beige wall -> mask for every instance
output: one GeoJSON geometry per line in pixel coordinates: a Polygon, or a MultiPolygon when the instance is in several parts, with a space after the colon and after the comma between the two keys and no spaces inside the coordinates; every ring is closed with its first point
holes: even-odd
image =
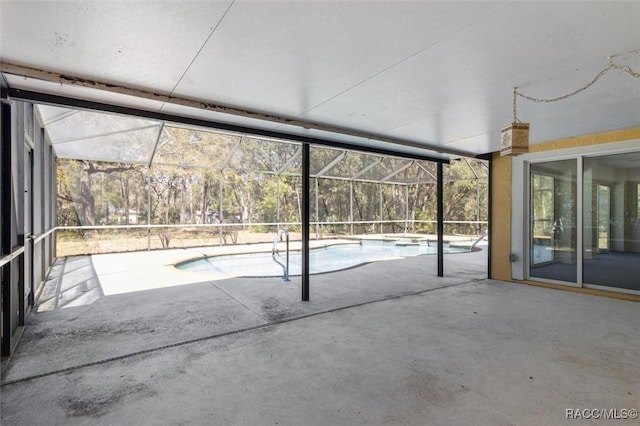
{"type": "Polygon", "coordinates": [[[613,131],[585,136],[567,138],[531,145],[529,148],[529,152],[541,152],[568,148],[583,147],[594,145],[631,140],[640,138],[640,127],[631,129],[613,131]]]}
{"type": "Polygon", "coordinates": [[[500,157],[500,153],[494,153],[491,164],[491,193],[492,197],[491,202],[491,219],[490,226],[491,234],[489,239],[490,243],[491,257],[491,278],[503,280],[511,280],[511,263],[509,258],[511,251],[511,157],[500,157]]]}
{"type": "MultiPolygon", "coordinates": [[[[491,194],[491,233],[490,237],[491,271],[491,278],[507,281],[512,281],[511,264],[509,257],[511,252],[511,202],[512,164],[511,157],[500,157],[499,153],[494,153],[492,161],[491,194]]],[[[640,127],[631,129],[613,131],[591,135],[561,139],[537,144],[529,146],[529,152],[534,153],[570,148],[585,147],[594,145],[640,139],[640,127]]],[[[587,293],[604,295],[640,301],[640,297],[601,291],[532,282],[526,283],[558,288],[564,288],[587,293]]]]}

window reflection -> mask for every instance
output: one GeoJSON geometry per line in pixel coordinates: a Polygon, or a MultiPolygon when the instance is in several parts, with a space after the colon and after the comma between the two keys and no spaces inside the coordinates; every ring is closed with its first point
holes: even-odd
{"type": "Polygon", "coordinates": [[[588,284],[640,290],[640,281],[637,277],[637,269],[640,264],[640,222],[638,218],[640,194],[640,152],[589,158],[584,158],[583,215],[583,283],[588,284]]]}
{"type": "Polygon", "coordinates": [[[577,160],[564,160],[531,165],[531,203],[530,276],[554,280],[570,282],[576,282],[577,276],[577,263],[576,246],[577,242],[576,223],[576,188],[577,160]]]}
{"type": "Polygon", "coordinates": [[[530,244],[529,277],[577,283],[578,267],[582,268],[582,279],[580,284],[621,288],[640,291],[640,281],[637,277],[637,271],[640,264],[640,152],[583,158],[582,177],[582,204],[579,212],[577,204],[577,159],[530,164],[530,244]],[[578,232],[582,232],[582,263],[578,265],[577,250],[578,232]],[[582,229],[577,230],[577,214],[582,214],[582,229]]]}

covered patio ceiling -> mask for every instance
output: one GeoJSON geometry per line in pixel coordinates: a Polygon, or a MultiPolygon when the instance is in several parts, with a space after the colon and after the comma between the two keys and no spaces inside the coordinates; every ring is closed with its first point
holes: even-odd
{"type": "MultiPolygon", "coordinates": [[[[568,94],[590,82],[612,60],[619,65],[640,70],[640,2],[481,2],[251,1],[247,0],[131,2],[96,1],[30,2],[3,0],[0,4],[0,47],[3,76],[13,93],[30,91],[210,121],[374,147],[393,148],[402,153],[447,157],[447,154],[473,156],[499,151],[499,130],[512,121],[512,88],[537,98],[552,98],[568,94]]],[[[531,123],[531,143],[640,125],[640,82],[626,73],[612,69],[587,90],[561,101],[545,103],[518,99],[518,119],[531,123]]],[[[153,132],[143,126],[137,132],[153,132]]]]}

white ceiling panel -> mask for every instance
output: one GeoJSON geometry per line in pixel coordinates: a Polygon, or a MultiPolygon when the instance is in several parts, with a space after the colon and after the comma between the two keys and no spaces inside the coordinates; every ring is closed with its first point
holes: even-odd
{"type": "MultiPolygon", "coordinates": [[[[539,4],[524,3],[501,9],[493,16],[461,32],[411,59],[305,114],[304,118],[359,128],[368,126],[371,130],[396,136],[446,144],[490,132],[494,138],[493,151],[499,147],[499,129],[510,122],[512,113],[512,87],[525,85],[521,91],[529,93],[535,87],[546,86],[546,91],[537,91],[536,96],[557,96],[571,91],[589,81],[607,65],[607,56],[637,48],[640,42],[640,4],[581,4],[577,9],[575,3],[554,4],[553,14],[539,4]]],[[[640,102],[633,92],[621,90],[616,98],[623,110],[638,111],[640,102]]],[[[583,118],[605,130],[616,124],[599,119],[598,114],[583,118]]],[[[590,90],[583,95],[582,102],[599,103],[599,94],[590,90]]],[[[548,132],[542,140],[563,136],[563,129],[558,128],[556,133],[548,132]]],[[[611,79],[604,79],[597,85],[612,89],[616,82],[611,79]]],[[[640,86],[640,81],[625,76],[629,81],[624,85],[640,86]]],[[[478,150],[470,144],[467,149],[472,153],[478,150]]]]}
{"type": "Polygon", "coordinates": [[[428,2],[274,2],[236,1],[215,34],[195,61],[176,91],[180,95],[215,100],[230,105],[237,105],[239,99],[244,99],[243,107],[287,115],[299,115],[369,79],[402,61],[444,40],[464,28],[482,19],[505,4],[485,2],[458,2],[450,3],[428,2]]]}
{"type": "Polygon", "coordinates": [[[36,67],[43,67],[76,76],[96,79],[155,90],[164,93],[170,93],[226,11],[232,1],[10,1],[2,0],[0,15],[0,48],[3,60],[36,67]]]}
{"type": "MultiPolygon", "coordinates": [[[[523,93],[538,97],[554,97],[573,91],[590,80],[607,65],[607,56],[616,55],[615,62],[640,71],[640,2],[574,2],[294,1],[143,1],[129,2],[93,1],[37,2],[0,0],[0,60],[152,92],[177,96],[254,111],[275,114],[399,140],[402,145],[293,126],[218,113],[108,92],[5,75],[10,87],[226,123],[399,150],[406,153],[425,153],[415,146],[421,144],[430,152],[481,154],[499,150],[499,131],[512,120],[512,88],[519,85],[523,93]]],[[[612,70],[593,87],[569,99],[549,104],[518,100],[519,119],[531,123],[531,143],[640,125],[640,80],[612,70]]]]}
{"type": "Polygon", "coordinates": [[[488,152],[492,152],[496,150],[496,146],[500,148],[499,132],[492,132],[490,133],[485,133],[466,137],[443,145],[443,149],[461,152],[465,152],[472,156],[484,154],[488,152]]]}
{"type": "MultiPolygon", "coordinates": [[[[530,140],[534,143],[542,142],[558,138],[578,136],[600,132],[604,130],[626,129],[640,125],[640,80],[618,71],[610,71],[589,89],[567,99],[551,103],[537,103],[522,99],[518,100],[518,117],[525,122],[530,122],[530,140]]],[[[564,90],[550,91],[546,93],[566,93],[583,85],[569,79],[562,79],[547,83],[551,86],[564,90]]],[[[593,73],[578,72],[580,82],[589,82],[593,77],[593,73]]],[[[522,89],[537,96],[536,88],[531,87],[522,89]]],[[[553,96],[544,93],[542,96],[553,96]]]]}

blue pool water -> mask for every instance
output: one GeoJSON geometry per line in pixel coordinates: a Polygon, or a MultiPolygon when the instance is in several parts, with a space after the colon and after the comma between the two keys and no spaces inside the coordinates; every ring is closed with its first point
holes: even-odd
{"type": "MultiPolygon", "coordinates": [[[[338,244],[310,250],[309,259],[311,274],[336,271],[375,261],[421,255],[436,254],[437,250],[433,242],[431,247],[425,242],[415,245],[398,245],[393,241],[364,240],[360,242],[351,244],[338,244]]],[[[244,277],[274,277],[283,275],[283,268],[274,261],[271,253],[261,253],[214,256],[179,263],[176,267],[181,270],[216,273],[244,277]]],[[[301,252],[290,252],[289,259],[289,276],[301,275],[301,252]]],[[[445,253],[469,252],[469,249],[461,247],[450,247],[447,243],[444,248],[445,253]]],[[[281,251],[275,256],[280,262],[285,263],[285,253],[281,251]]]]}

